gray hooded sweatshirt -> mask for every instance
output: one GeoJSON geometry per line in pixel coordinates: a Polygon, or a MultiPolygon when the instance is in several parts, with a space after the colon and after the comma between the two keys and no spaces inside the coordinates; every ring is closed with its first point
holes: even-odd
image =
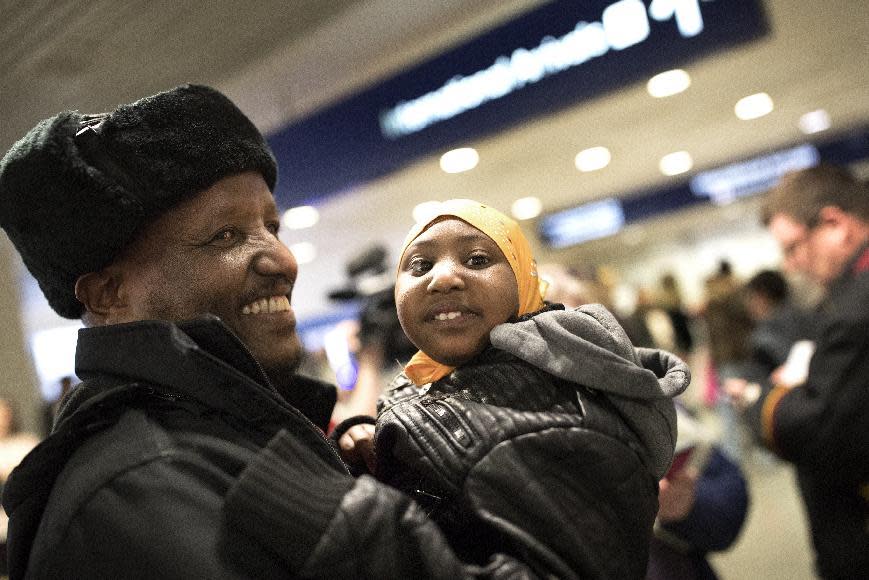
{"type": "Polygon", "coordinates": [[[656,349],[634,348],[627,335],[613,315],[601,304],[589,304],[570,310],[551,310],[540,313],[525,321],[501,324],[492,330],[490,336],[492,345],[558,377],[606,394],[651,455],[653,472],[660,480],[669,468],[676,439],[676,416],[672,398],[685,390],[690,382],[690,373],[686,364],[672,354],[656,349]]]}

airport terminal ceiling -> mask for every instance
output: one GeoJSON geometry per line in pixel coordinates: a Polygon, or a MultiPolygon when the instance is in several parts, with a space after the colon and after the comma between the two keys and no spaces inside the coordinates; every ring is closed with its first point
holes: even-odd
{"type": "MultiPolygon", "coordinates": [[[[380,242],[394,249],[411,222],[411,211],[418,202],[456,197],[473,197],[507,211],[516,199],[534,195],[542,201],[544,214],[597,199],[668,185],[686,176],[665,177],[659,168],[660,157],[675,151],[689,151],[695,172],[807,141],[797,122],[803,114],[822,108],[829,114],[829,135],[869,122],[869,4],[856,0],[764,0],[770,30],[763,38],[685,64],[692,83],[685,92],[666,98],[651,98],[642,82],[462,145],[478,150],[480,162],[472,171],[450,175],[439,169],[438,154],[423,158],[385,177],[355,186],[317,204],[321,218],[314,228],[284,232],[288,243],[308,242],[317,250],[313,262],[303,265],[294,302],[300,318],[322,314],[332,307],[324,295],[344,281],[344,263],[370,244],[380,242]],[[760,118],[743,121],[734,116],[734,104],[743,97],[762,92],[769,94],[775,109],[760,118]],[[579,150],[604,145],[612,156],[606,168],[584,174],[573,163],[579,150]]],[[[480,0],[446,0],[439,2],[354,1],[258,2],[243,6],[227,1],[180,4],[162,1],[142,5],[104,1],[22,2],[4,8],[0,31],[0,112],[0,145],[4,150],[38,120],[66,107],[93,112],[188,81],[212,84],[228,93],[267,134],[542,3],[528,0],[493,3],[480,0]]],[[[637,227],[612,239],[558,252],[537,246],[540,261],[627,260],[641,248],[657,245],[698,243],[707,235],[757,231],[754,203],[740,202],[731,207],[684,212],[637,227]]],[[[40,300],[27,298],[27,308],[37,308],[40,300]]],[[[537,227],[534,219],[526,221],[529,234],[537,227]]]]}

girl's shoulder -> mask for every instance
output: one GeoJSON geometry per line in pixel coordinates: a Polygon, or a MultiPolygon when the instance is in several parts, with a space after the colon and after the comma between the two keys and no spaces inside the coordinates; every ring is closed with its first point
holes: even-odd
{"type": "Polygon", "coordinates": [[[378,413],[396,404],[419,396],[424,387],[418,387],[410,380],[403,371],[393,378],[383,391],[378,400],[377,407],[378,413]]]}

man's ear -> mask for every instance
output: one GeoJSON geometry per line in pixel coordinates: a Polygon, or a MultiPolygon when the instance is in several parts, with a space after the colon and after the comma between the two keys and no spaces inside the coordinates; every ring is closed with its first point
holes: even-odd
{"type": "Polygon", "coordinates": [[[93,272],[82,275],[77,279],[75,287],[75,296],[84,306],[86,311],[95,319],[103,323],[112,323],[122,318],[128,306],[126,297],[121,289],[121,280],[119,272],[110,267],[98,272],[93,272]]]}
{"type": "Polygon", "coordinates": [[[869,240],[869,224],[859,217],[836,206],[824,206],[819,213],[820,224],[829,226],[835,232],[838,242],[845,251],[849,253],[855,251],[869,240]]]}
{"type": "Polygon", "coordinates": [[[824,206],[819,212],[819,223],[827,225],[839,226],[848,221],[852,216],[837,206],[831,206],[824,206]]]}
{"type": "Polygon", "coordinates": [[[819,215],[820,224],[831,226],[837,229],[842,239],[842,243],[849,247],[862,245],[869,236],[869,229],[864,221],[855,215],[836,206],[825,206],[820,210],[819,215]]]}

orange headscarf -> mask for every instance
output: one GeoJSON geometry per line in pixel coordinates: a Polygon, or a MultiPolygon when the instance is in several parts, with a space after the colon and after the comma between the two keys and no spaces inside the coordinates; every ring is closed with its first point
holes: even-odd
{"type": "MultiPolygon", "coordinates": [[[[495,242],[506,258],[516,278],[518,288],[519,304],[517,316],[538,310],[543,306],[543,298],[547,284],[538,277],[536,263],[531,252],[530,244],[517,223],[497,210],[474,201],[465,199],[455,199],[442,202],[435,213],[427,215],[423,221],[418,222],[412,227],[405,240],[399,258],[400,264],[407,246],[441,217],[452,216],[461,219],[485,234],[495,242]]],[[[449,374],[454,368],[437,362],[422,351],[418,351],[404,368],[406,375],[417,385],[423,385],[437,380],[449,374]]]]}

